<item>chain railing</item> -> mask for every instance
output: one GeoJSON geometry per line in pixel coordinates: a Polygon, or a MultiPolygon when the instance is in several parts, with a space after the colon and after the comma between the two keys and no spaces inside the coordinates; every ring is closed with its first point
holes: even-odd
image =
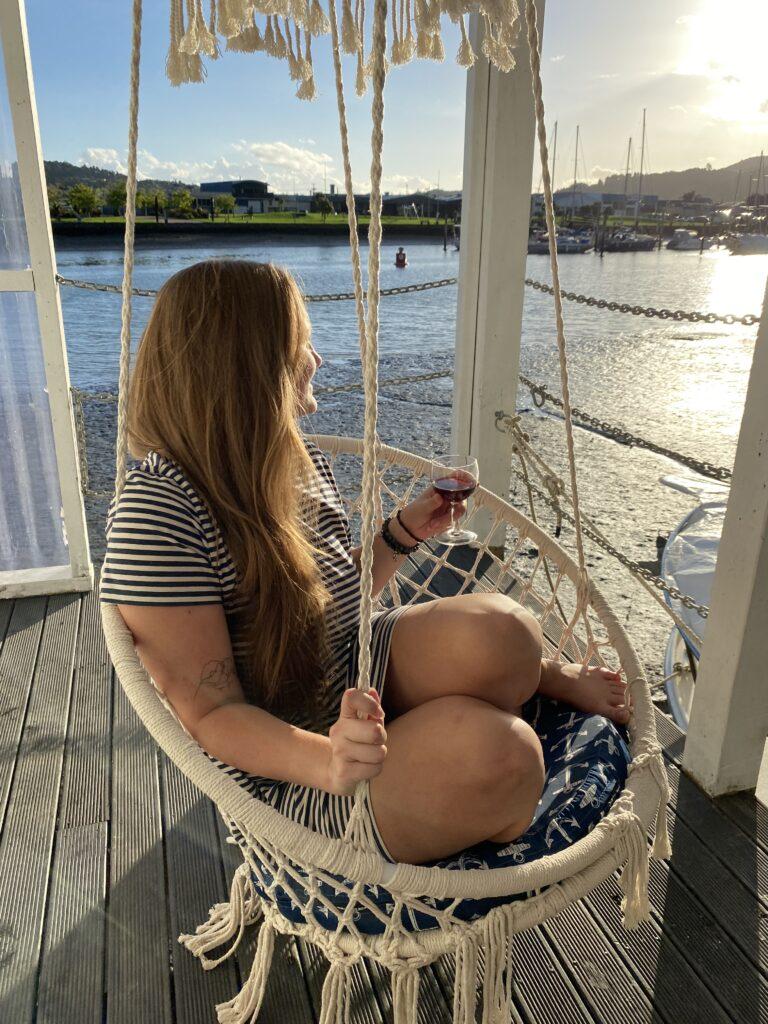
{"type": "MultiPolygon", "coordinates": [[[[709,462],[697,459],[657,444],[632,433],[624,428],[596,418],[572,406],[571,412],[574,419],[595,429],[605,436],[627,446],[645,449],[666,457],[693,470],[703,476],[724,482],[732,480],[732,471],[725,467],[716,466],[709,462]]],[[[540,409],[547,401],[559,408],[563,406],[562,400],[547,390],[544,385],[538,384],[521,374],[519,379],[530,391],[535,405],[540,409]]]]}
{"type": "MultiPolygon", "coordinates": [[[[720,323],[731,325],[736,323],[746,326],[759,325],[760,315],[745,314],[745,315],[706,313],[676,309],[650,307],[598,298],[561,289],[561,296],[565,300],[589,307],[650,318],[656,318],[678,322],[704,323],[709,324],[720,323]]],[[[525,284],[535,290],[552,295],[554,290],[551,285],[526,277],[525,284]]]]}
{"type": "MultiPolygon", "coordinates": [[[[565,300],[589,307],[628,314],[677,322],[739,324],[753,327],[761,321],[758,315],[747,314],[743,315],[707,313],[674,309],[649,307],[593,297],[561,289],[561,295],[565,300]]],[[[458,278],[453,277],[403,286],[381,290],[381,296],[393,296],[426,291],[457,284],[458,278]]],[[[57,275],[56,280],[61,285],[97,292],[121,294],[121,286],[80,280],[57,275]]],[[[303,296],[306,302],[330,302],[355,300],[354,292],[309,294],[303,296]]],[[[553,293],[552,286],[526,277],[524,284],[535,290],[549,294],[553,293]]],[[[132,295],[140,297],[154,297],[158,290],[133,288],[132,295]]]]}

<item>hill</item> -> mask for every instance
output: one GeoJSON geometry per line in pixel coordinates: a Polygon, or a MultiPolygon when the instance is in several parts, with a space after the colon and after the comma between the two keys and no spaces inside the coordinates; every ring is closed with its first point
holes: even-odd
{"type": "MultiPolygon", "coordinates": [[[[115,171],[85,165],[81,166],[62,161],[54,161],[44,160],[47,184],[65,188],[81,183],[96,188],[107,189],[117,183],[126,181],[126,175],[115,171]]],[[[195,196],[199,191],[198,186],[177,181],[170,181],[151,179],[139,179],[139,189],[161,188],[168,192],[184,188],[188,190],[195,196]]]]}
{"type": "MultiPolygon", "coordinates": [[[[716,170],[710,166],[683,170],[643,174],[642,193],[656,195],[664,199],[678,199],[687,192],[694,191],[719,203],[733,203],[735,193],[737,199],[743,200],[749,192],[757,192],[755,182],[749,190],[749,179],[758,177],[760,157],[756,156],[716,170]]],[[[615,174],[587,187],[600,191],[624,193],[624,175],[615,174]]],[[[628,190],[629,194],[637,191],[638,174],[630,175],[628,190]]],[[[768,176],[768,160],[765,160],[763,170],[768,176]]],[[[764,184],[762,191],[767,191],[764,184]]]]}

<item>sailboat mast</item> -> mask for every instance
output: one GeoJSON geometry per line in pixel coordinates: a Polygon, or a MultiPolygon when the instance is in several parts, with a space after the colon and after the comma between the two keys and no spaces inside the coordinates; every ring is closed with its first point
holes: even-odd
{"type": "Polygon", "coordinates": [[[642,192],[642,186],[644,166],[644,155],[646,136],[646,108],[643,108],[642,140],[641,145],[641,156],[639,177],[638,190],[638,195],[636,207],[636,214],[635,229],[637,232],[639,225],[639,215],[642,192]]]}
{"type": "Polygon", "coordinates": [[[756,200],[756,206],[760,207],[760,198],[762,186],[763,172],[764,151],[761,151],[759,165],[757,181],[756,200]]]}
{"type": "Polygon", "coordinates": [[[579,138],[580,126],[577,124],[576,137],[576,141],[574,163],[574,174],[572,198],[571,219],[573,220],[575,213],[576,194],[577,174],[578,149],[579,145],[579,138]]]}
{"type": "Polygon", "coordinates": [[[630,168],[632,141],[631,135],[628,142],[624,188],[624,201],[622,215],[622,228],[624,225],[624,218],[627,208],[628,188],[628,184],[630,168]]]}
{"type": "Polygon", "coordinates": [[[558,127],[558,122],[556,121],[554,125],[553,138],[553,152],[552,163],[551,184],[553,195],[556,189],[556,179],[555,175],[556,169],[557,149],[558,127]]]}

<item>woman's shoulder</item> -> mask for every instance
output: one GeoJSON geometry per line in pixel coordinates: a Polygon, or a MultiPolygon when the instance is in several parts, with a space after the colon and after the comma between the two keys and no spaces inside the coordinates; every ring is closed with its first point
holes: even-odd
{"type": "Polygon", "coordinates": [[[107,527],[108,531],[115,518],[123,519],[150,514],[160,517],[169,525],[173,523],[179,527],[194,530],[207,539],[212,531],[212,524],[206,508],[184,470],[177,462],[156,451],[150,451],[139,463],[128,471],[123,490],[117,500],[113,498],[107,515],[107,527]]]}

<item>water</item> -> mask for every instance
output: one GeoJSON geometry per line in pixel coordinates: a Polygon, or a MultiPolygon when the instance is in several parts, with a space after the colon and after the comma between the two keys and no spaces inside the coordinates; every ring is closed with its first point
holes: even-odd
{"type": "MultiPolygon", "coordinates": [[[[672,322],[607,312],[566,302],[565,310],[573,404],[586,412],[682,452],[719,465],[732,466],[757,328],[672,322]]],[[[662,252],[561,257],[561,278],[565,289],[640,305],[739,314],[760,312],[768,267],[768,256],[735,257],[725,253],[662,252]]],[[[578,429],[575,436],[581,506],[615,545],[629,557],[654,567],[657,534],[667,534],[695,504],[694,499],[659,485],[659,476],[682,469],[668,460],[645,451],[621,446],[593,432],[578,429]]],[[[212,247],[192,238],[189,245],[141,246],[136,254],[135,285],[155,289],[174,271],[206,257],[227,256],[272,260],[291,269],[307,293],[352,291],[348,245],[344,240],[300,243],[262,239],[250,245],[226,240],[212,247]]],[[[383,299],[380,346],[382,378],[452,368],[457,287],[383,299]]],[[[116,387],[120,323],[120,296],[61,289],[72,382],[86,390],[116,387]]],[[[381,390],[379,428],[383,440],[421,454],[445,453],[449,444],[452,379],[381,390]]],[[[630,636],[650,678],[659,679],[670,620],[610,556],[588,544],[590,574],[630,636]]],[[[353,302],[311,304],[314,340],[325,361],[317,380],[317,387],[361,379],[353,302]]],[[[520,368],[529,377],[560,393],[552,297],[526,288],[520,368]]],[[[409,265],[405,272],[394,269],[395,244],[383,248],[382,287],[457,276],[459,256],[454,250],[443,253],[441,241],[407,241],[409,265]]],[[[121,249],[73,244],[65,239],[57,248],[59,271],[65,276],[119,284],[122,267],[121,249]]],[[[86,402],[91,486],[109,489],[113,475],[114,407],[86,402]]],[[[319,397],[320,409],[306,429],[320,433],[361,434],[363,402],[360,394],[319,397]]],[[[562,476],[567,472],[562,422],[550,416],[524,417],[533,445],[562,476]]],[[[103,557],[104,502],[86,502],[92,553],[96,563],[103,557]]],[[[527,276],[549,281],[547,256],[528,257],[527,276]]],[[[139,338],[152,302],[138,298],[134,302],[134,338],[139,338]]],[[[555,523],[546,506],[536,509],[541,524],[551,532],[555,523]]],[[[516,484],[512,502],[528,512],[526,491],[516,484]]],[[[574,534],[566,523],[559,541],[573,554],[574,534]]],[[[533,411],[529,393],[521,389],[517,407],[533,411]]]]}
{"type": "MultiPolygon", "coordinates": [[[[739,325],[678,323],[608,312],[567,303],[565,309],[574,404],[596,416],[718,464],[732,462],[743,406],[756,331],[739,325]]],[[[720,251],[702,254],[662,252],[561,258],[563,287],[604,298],[660,307],[742,314],[759,312],[768,266],[768,256],[736,257],[720,251]]],[[[249,243],[227,240],[211,245],[192,238],[189,245],[143,245],[137,250],[134,277],[136,287],[157,288],[172,273],[198,260],[216,256],[271,260],[290,269],[308,294],[353,290],[348,246],[345,240],[296,242],[271,239],[249,243]]],[[[455,333],[456,286],[383,300],[380,345],[383,376],[450,365],[455,333]]],[[[114,387],[117,380],[120,320],[119,297],[64,288],[62,300],[72,383],[82,388],[114,387]]],[[[327,362],[317,380],[318,387],[353,373],[359,355],[353,302],[313,304],[311,310],[315,343],[327,362]]],[[[552,297],[527,289],[520,371],[559,392],[552,297]]],[[[459,254],[436,240],[408,241],[409,267],[404,271],[394,268],[394,244],[383,248],[382,288],[458,275],[459,254]]],[[[123,251],[97,245],[59,244],[57,255],[60,274],[102,282],[120,283],[123,251]]],[[[134,303],[134,338],[140,337],[152,300],[137,298],[134,303]]],[[[529,256],[527,276],[549,281],[548,257],[529,256]]]]}

